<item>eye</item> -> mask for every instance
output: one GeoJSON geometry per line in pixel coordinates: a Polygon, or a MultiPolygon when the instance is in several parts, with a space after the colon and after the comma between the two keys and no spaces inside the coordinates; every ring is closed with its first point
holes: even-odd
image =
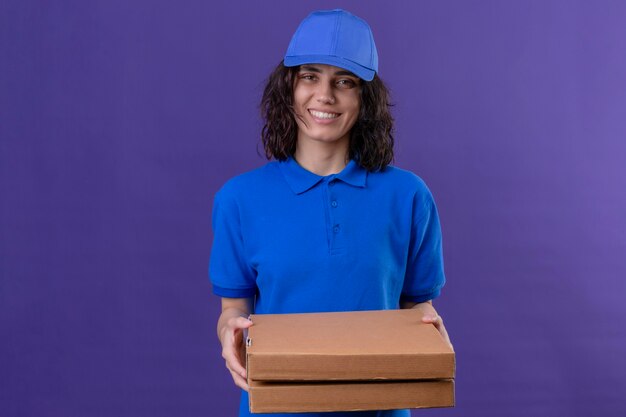
{"type": "Polygon", "coordinates": [[[355,86],[356,86],[356,82],[354,80],[350,79],[341,79],[337,81],[337,83],[340,87],[347,88],[351,88],[355,86]]]}
{"type": "Polygon", "coordinates": [[[306,80],[314,80],[316,78],[315,75],[309,74],[302,74],[298,77],[301,79],[306,80]]]}

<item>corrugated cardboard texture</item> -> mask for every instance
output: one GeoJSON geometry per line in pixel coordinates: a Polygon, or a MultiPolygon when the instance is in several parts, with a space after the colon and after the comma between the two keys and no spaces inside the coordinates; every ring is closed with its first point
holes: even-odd
{"type": "Polygon", "coordinates": [[[368,410],[380,410],[410,408],[449,407],[454,406],[454,380],[439,380],[434,381],[373,382],[303,383],[267,383],[252,381],[250,387],[250,412],[257,413],[290,412],[294,413],[303,412],[347,411],[368,410]]]}
{"type": "Polygon", "coordinates": [[[360,380],[447,379],[455,378],[455,354],[433,325],[421,322],[422,315],[416,310],[387,310],[380,311],[263,315],[252,315],[253,326],[247,331],[250,344],[247,348],[247,361],[248,379],[258,381],[305,381],[360,380]]]}

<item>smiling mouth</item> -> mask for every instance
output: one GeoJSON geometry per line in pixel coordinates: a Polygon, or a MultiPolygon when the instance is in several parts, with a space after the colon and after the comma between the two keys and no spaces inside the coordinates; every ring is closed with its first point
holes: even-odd
{"type": "Polygon", "coordinates": [[[340,116],[340,114],[338,113],[324,112],[308,109],[309,113],[316,118],[321,119],[334,119],[340,116]]]}

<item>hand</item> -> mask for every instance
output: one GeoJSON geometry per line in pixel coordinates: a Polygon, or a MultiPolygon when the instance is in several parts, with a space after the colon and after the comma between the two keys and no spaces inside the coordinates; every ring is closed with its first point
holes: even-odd
{"type": "Polygon", "coordinates": [[[224,358],[226,367],[230,372],[234,382],[238,386],[246,391],[250,390],[246,379],[247,378],[245,366],[245,342],[243,336],[243,331],[253,325],[252,321],[241,316],[235,316],[227,319],[220,331],[220,340],[222,347],[222,357],[224,358]]]}
{"type": "Polygon", "coordinates": [[[454,349],[446,329],[444,325],[442,317],[438,315],[438,313],[430,302],[421,303],[415,304],[412,308],[420,310],[423,314],[422,322],[427,323],[432,323],[441,334],[444,339],[449,345],[453,349],[454,349]]]}

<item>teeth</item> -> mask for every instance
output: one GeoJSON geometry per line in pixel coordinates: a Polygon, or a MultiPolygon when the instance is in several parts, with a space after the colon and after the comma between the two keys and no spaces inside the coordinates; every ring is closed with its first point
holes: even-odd
{"type": "Polygon", "coordinates": [[[318,111],[310,110],[310,113],[314,116],[321,119],[331,119],[335,118],[339,116],[339,114],[333,113],[320,112],[318,111]]]}

